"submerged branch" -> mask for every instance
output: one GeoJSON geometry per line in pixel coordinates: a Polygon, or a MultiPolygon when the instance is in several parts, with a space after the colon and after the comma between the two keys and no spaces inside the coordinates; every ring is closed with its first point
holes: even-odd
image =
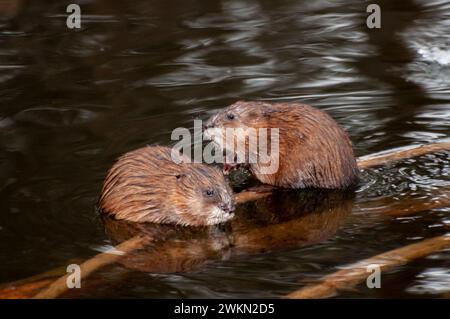
{"type": "MultiPolygon", "coordinates": [[[[304,299],[326,298],[334,296],[341,290],[352,288],[364,281],[368,277],[367,268],[370,264],[375,264],[380,266],[381,271],[386,271],[399,266],[403,265],[441,250],[450,247],[450,235],[445,235],[423,241],[383,253],[348,266],[343,269],[322,278],[318,284],[307,286],[288,295],[287,298],[304,299]]],[[[385,215],[395,217],[406,216],[436,208],[450,207],[450,191],[449,187],[444,187],[438,192],[434,193],[431,201],[421,201],[417,200],[404,202],[391,206],[390,209],[377,209],[371,213],[381,212],[385,215]]]]}
{"type": "Polygon", "coordinates": [[[411,262],[417,259],[424,257],[441,250],[450,247],[450,235],[443,235],[412,244],[380,254],[370,258],[360,261],[334,273],[324,277],[319,284],[311,285],[290,293],[286,297],[292,299],[307,299],[326,298],[334,296],[341,290],[351,289],[365,280],[368,276],[368,266],[372,265],[376,265],[380,267],[381,271],[387,271],[391,269],[411,262]]]}
{"type": "Polygon", "coordinates": [[[444,139],[444,141],[435,143],[427,144],[416,145],[394,149],[364,156],[358,158],[358,167],[361,169],[365,169],[376,166],[380,165],[384,165],[391,162],[424,155],[429,153],[433,153],[443,151],[450,150],[450,141],[444,139]]]}
{"type": "MultiPolygon", "coordinates": [[[[80,268],[82,276],[82,280],[87,278],[93,272],[107,265],[114,263],[124,256],[125,254],[138,249],[144,247],[148,240],[140,236],[136,236],[116,246],[116,250],[121,253],[117,253],[113,254],[109,253],[102,253],[97,255],[81,264],[80,268]]],[[[60,277],[44,290],[35,295],[33,298],[38,299],[51,299],[56,298],[66,291],[68,290],[67,279],[70,274],[60,277]]]]}

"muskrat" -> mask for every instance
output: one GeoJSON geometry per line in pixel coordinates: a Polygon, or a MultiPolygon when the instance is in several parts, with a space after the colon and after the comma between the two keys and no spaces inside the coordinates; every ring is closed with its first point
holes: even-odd
{"type": "MultiPolygon", "coordinates": [[[[263,183],[284,188],[309,188],[344,189],[356,184],[359,172],[353,151],[351,142],[346,132],[327,113],[308,105],[297,103],[275,103],[238,101],[210,118],[206,123],[204,132],[205,138],[213,141],[226,150],[235,149],[234,144],[239,137],[229,140],[224,137],[226,129],[233,128],[242,128],[267,129],[278,128],[279,136],[279,153],[272,152],[268,154],[271,161],[277,162],[277,171],[267,174],[260,162],[246,163],[256,178],[263,183]]],[[[267,133],[268,138],[271,134],[267,133]]]]}
{"type": "Polygon", "coordinates": [[[229,220],[234,216],[233,211],[235,206],[233,193],[224,176],[219,168],[198,163],[189,163],[189,157],[174,151],[178,164],[171,157],[172,149],[159,146],[147,146],[127,153],[120,157],[110,170],[105,180],[99,202],[101,211],[120,219],[136,222],[148,222],[166,224],[174,224],[188,226],[197,226],[218,224],[229,220]]]}

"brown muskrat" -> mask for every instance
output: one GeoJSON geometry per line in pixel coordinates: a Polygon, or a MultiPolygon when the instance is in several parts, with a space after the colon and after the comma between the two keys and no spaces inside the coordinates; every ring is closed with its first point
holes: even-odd
{"type": "Polygon", "coordinates": [[[172,149],[159,146],[147,146],[127,153],[120,157],[110,170],[105,180],[99,202],[101,211],[120,219],[136,222],[146,222],[192,226],[211,225],[226,222],[234,216],[233,211],[235,206],[233,192],[225,180],[223,173],[216,167],[195,163],[189,163],[189,158],[177,152],[172,153],[178,157],[177,164],[171,157],[172,149]]]}
{"type": "MultiPolygon", "coordinates": [[[[344,189],[356,184],[359,172],[353,151],[351,142],[346,132],[326,113],[308,105],[296,103],[275,103],[238,101],[210,118],[205,125],[205,136],[227,150],[235,149],[234,143],[242,141],[242,136],[229,140],[224,138],[226,130],[239,128],[244,129],[252,128],[257,130],[265,128],[269,130],[278,128],[279,136],[279,153],[273,152],[268,153],[271,162],[277,164],[277,170],[270,173],[265,173],[264,167],[259,161],[246,163],[256,178],[263,183],[286,188],[309,188],[344,189]]],[[[249,143],[247,137],[245,144],[249,143]]],[[[266,135],[270,138],[270,133],[266,135]]]]}

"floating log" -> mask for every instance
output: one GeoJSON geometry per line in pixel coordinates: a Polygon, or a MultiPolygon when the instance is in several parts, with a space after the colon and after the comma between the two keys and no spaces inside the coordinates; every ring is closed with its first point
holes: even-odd
{"type": "Polygon", "coordinates": [[[411,262],[417,259],[424,257],[441,250],[450,247],[450,235],[444,235],[425,240],[383,253],[348,266],[343,269],[324,277],[319,284],[311,285],[290,293],[286,297],[292,299],[308,299],[327,298],[335,296],[339,291],[346,290],[353,288],[367,279],[368,275],[367,269],[371,265],[378,265],[381,271],[387,271],[391,269],[411,262]]]}
{"type": "MultiPolygon", "coordinates": [[[[46,287],[60,277],[66,274],[66,266],[61,266],[50,270],[30,277],[5,284],[0,284],[0,299],[29,299],[41,290],[46,287]]],[[[83,261],[79,259],[72,259],[67,261],[66,260],[66,264],[78,264],[83,261]]]]}
{"type": "Polygon", "coordinates": [[[31,282],[23,283],[19,285],[13,284],[5,288],[0,291],[0,299],[28,299],[37,294],[40,290],[44,289],[50,285],[51,283],[55,281],[56,278],[37,279],[31,282]]]}
{"type": "MultiPolygon", "coordinates": [[[[101,253],[86,261],[80,265],[80,269],[82,276],[82,280],[88,277],[92,273],[100,268],[113,263],[122,258],[125,253],[144,246],[148,243],[148,240],[140,236],[136,236],[117,246],[116,250],[122,253],[101,253]]],[[[70,274],[66,274],[55,281],[45,289],[38,293],[32,298],[37,299],[53,299],[59,296],[63,293],[68,290],[67,279],[70,274]]]]}
{"type": "Polygon", "coordinates": [[[360,169],[366,169],[372,167],[386,164],[392,162],[406,159],[416,157],[427,154],[432,153],[443,151],[450,150],[450,141],[445,140],[437,143],[415,145],[393,149],[377,153],[364,156],[358,158],[357,162],[360,169]]]}

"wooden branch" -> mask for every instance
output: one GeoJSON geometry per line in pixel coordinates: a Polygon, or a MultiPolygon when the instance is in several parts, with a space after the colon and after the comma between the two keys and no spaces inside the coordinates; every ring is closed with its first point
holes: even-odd
{"type": "Polygon", "coordinates": [[[450,247],[450,235],[444,235],[424,240],[420,242],[386,252],[350,265],[346,268],[324,277],[319,284],[308,286],[287,295],[286,297],[292,299],[307,299],[326,298],[334,296],[341,290],[350,289],[363,282],[368,276],[367,267],[370,265],[376,265],[380,266],[381,271],[386,271],[398,266],[403,265],[441,250],[450,247]]]}
{"type": "Polygon", "coordinates": [[[358,158],[358,167],[361,169],[365,169],[376,166],[380,165],[384,165],[390,162],[396,161],[419,156],[431,153],[443,151],[450,150],[450,141],[444,140],[445,141],[434,143],[428,144],[416,145],[393,149],[390,150],[364,156],[358,158]]]}
{"type": "Polygon", "coordinates": [[[12,285],[5,288],[0,291],[0,299],[27,299],[31,298],[41,290],[46,288],[55,281],[57,277],[53,278],[40,279],[18,285],[12,285]]]}
{"type": "Polygon", "coordinates": [[[235,194],[235,198],[236,204],[240,204],[248,202],[253,201],[269,196],[272,192],[269,188],[265,188],[264,192],[257,192],[249,190],[246,190],[239,193],[235,194]]]}
{"type": "MultiPolygon", "coordinates": [[[[367,270],[367,266],[373,264],[378,264],[383,272],[393,268],[413,261],[419,258],[424,257],[445,248],[450,247],[450,236],[440,236],[393,250],[356,263],[323,278],[319,284],[311,285],[298,290],[288,295],[287,298],[303,299],[326,298],[334,296],[341,290],[352,288],[366,279],[368,275],[367,270]]],[[[388,210],[384,207],[371,212],[374,213],[383,213],[384,215],[396,217],[406,216],[423,211],[450,206],[450,196],[449,187],[445,187],[431,195],[432,201],[423,201],[415,200],[411,202],[402,202],[394,205],[390,204],[388,210]]]]}
{"type": "MultiPolygon", "coordinates": [[[[26,299],[30,298],[40,291],[40,290],[45,288],[58,278],[66,274],[66,266],[61,266],[50,270],[30,277],[5,284],[0,284],[0,299],[26,299]]],[[[79,259],[73,259],[66,261],[66,265],[75,263],[78,264],[83,261],[79,259]]]]}
{"type": "MultiPolygon", "coordinates": [[[[82,276],[82,280],[87,278],[92,273],[100,268],[113,263],[117,261],[129,252],[136,250],[145,246],[149,241],[140,236],[136,236],[117,246],[116,249],[124,254],[101,253],[97,255],[81,264],[80,268],[82,276]]],[[[67,279],[70,274],[60,277],[44,290],[40,292],[33,297],[35,299],[52,299],[57,297],[68,290],[67,279]]]]}
{"type": "MultiPolygon", "coordinates": [[[[358,166],[362,169],[387,163],[393,161],[422,155],[428,153],[441,151],[450,149],[450,142],[445,141],[437,143],[410,147],[406,148],[398,149],[372,155],[365,156],[358,159],[358,166]]],[[[81,264],[82,280],[86,279],[89,275],[102,267],[113,263],[119,260],[122,256],[103,253],[97,255],[81,264]]],[[[56,298],[67,290],[66,282],[68,275],[65,275],[54,282],[46,289],[37,294],[34,298],[56,298]]],[[[118,250],[126,254],[145,247],[149,242],[140,236],[135,236],[128,240],[117,246],[118,250]]],[[[266,188],[265,192],[244,191],[240,193],[236,194],[236,201],[238,204],[247,202],[262,198],[271,194],[271,191],[266,188]]],[[[429,209],[442,206],[442,202],[430,206],[426,204],[422,207],[416,207],[422,209],[429,209]]],[[[265,231],[255,230],[256,237],[264,235],[265,231]]],[[[400,208],[399,212],[404,212],[400,208]]]]}
{"type": "MultiPolygon", "coordinates": [[[[396,161],[416,157],[430,153],[450,150],[450,140],[443,140],[443,141],[435,143],[408,146],[389,150],[368,155],[360,157],[357,160],[358,168],[362,170],[376,166],[384,165],[396,161]]],[[[236,202],[240,203],[252,201],[269,196],[271,193],[270,187],[266,186],[264,192],[256,192],[249,190],[243,191],[237,194],[236,195],[236,202]]]]}

